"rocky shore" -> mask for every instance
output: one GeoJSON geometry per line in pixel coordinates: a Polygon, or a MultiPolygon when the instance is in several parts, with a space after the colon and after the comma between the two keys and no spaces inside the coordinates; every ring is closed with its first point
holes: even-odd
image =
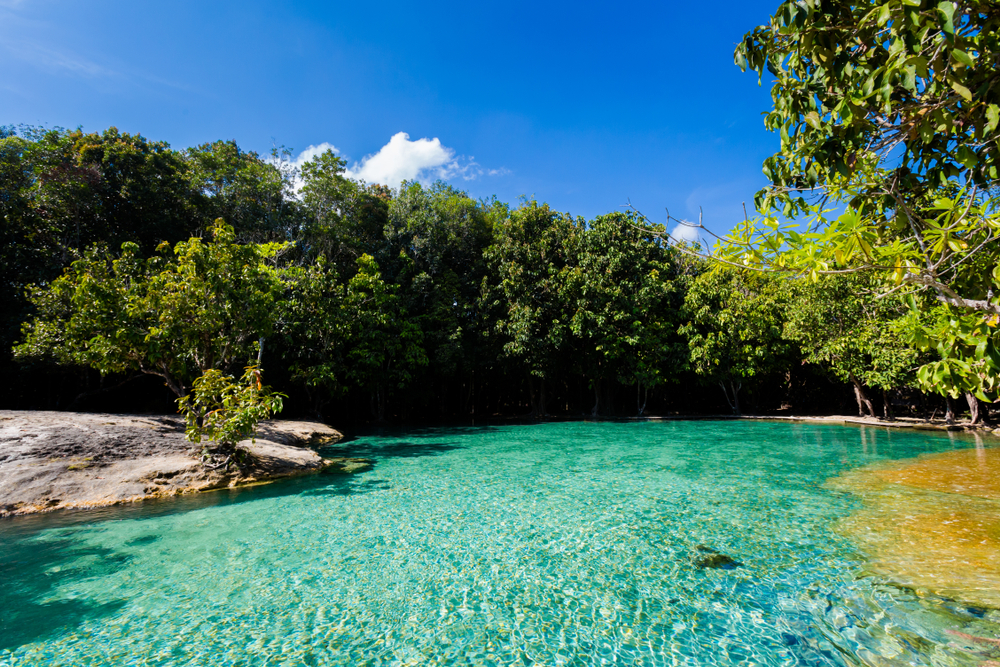
{"type": "Polygon", "coordinates": [[[254,463],[248,470],[209,470],[198,460],[199,447],[185,440],[183,420],[175,416],[144,416],[36,411],[0,411],[0,517],[72,508],[87,508],[270,481],[291,476],[314,473],[331,466],[349,473],[371,465],[364,459],[323,459],[313,448],[340,440],[343,435],[322,423],[297,421],[270,421],[260,426],[255,443],[242,443],[253,455],[254,463]]]}

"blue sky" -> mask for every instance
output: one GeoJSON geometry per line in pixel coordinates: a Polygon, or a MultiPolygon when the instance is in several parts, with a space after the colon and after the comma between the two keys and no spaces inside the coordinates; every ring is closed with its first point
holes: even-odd
{"type": "Polygon", "coordinates": [[[34,0],[0,0],[0,124],[28,124],[100,130],[113,125],[181,148],[216,139],[235,139],[243,149],[267,152],[275,142],[299,151],[326,143],[335,147],[363,175],[410,173],[422,166],[421,179],[442,174],[477,198],[494,194],[511,203],[526,194],[576,215],[590,217],[619,208],[629,199],[655,221],[663,222],[665,208],[678,217],[697,218],[700,205],[709,228],[724,232],[742,217],[742,207],[764,183],[760,162],[777,148],[778,138],[764,131],[761,114],[769,108],[768,90],[732,64],[732,51],[744,32],[767,20],[778,1],[620,3],[434,2],[149,2],[34,0]],[[382,151],[395,135],[395,143],[369,165],[364,159],[382,151]]]}

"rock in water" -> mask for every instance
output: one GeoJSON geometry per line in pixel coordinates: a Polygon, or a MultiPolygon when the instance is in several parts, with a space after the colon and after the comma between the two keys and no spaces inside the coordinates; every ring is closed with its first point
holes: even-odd
{"type": "Polygon", "coordinates": [[[732,569],[742,566],[742,563],[725,554],[723,554],[709,547],[702,545],[698,545],[692,560],[694,565],[699,568],[727,569],[732,569]]]}

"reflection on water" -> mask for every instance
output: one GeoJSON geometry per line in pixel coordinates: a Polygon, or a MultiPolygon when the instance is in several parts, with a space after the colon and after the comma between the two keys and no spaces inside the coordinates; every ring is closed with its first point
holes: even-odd
{"type": "Polygon", "coordinates": [[[988,607],[1000,608],[1000,448],[984,447],[983,437],[976,435],[975,448],[923,455],[915,460],[891,461],[852,470],[831,481],[829,487],[858,494],[864,501],[863,507],[840,522],[840,529],[860,546],[871,559],[868,568],[904,585],[988,607]]]}
{"type": "MultiPolygon", "coordinates": [[[[352,476],[318,475],[269,486],[125,508],[0,523],[0,667],[103,665],[187,666],[354,665],[982,665],[999,658],[997,612],[950,587],[900,586],[888,560],[917,558],[907,541],[918,543],[925,523],[956,534],[955,559],[973,560],[965,544],[986,539],[989,473],[975,478],[981,461],[994,466],[992,450],[961,452],[974,444],[941,436],[829,425],[698,422],[694,423],[581,423],[380,433],[331,448],[331,453],[363,455],[377,460],[373,470],[352,476]],[[941,451],[968,463],[965,478],[950,470],[949,490],[916,487],[931,475],[911,471],[910,466],[931,466],[941,451]],[[863,544],[875,557],[867,564],[852,539],[889,521],[905,536],[894,541],[875,529],[863,544]],[[730,569],[705,566],[709,552],[741,563],[730,569]],[[977,491],[975,497],[955,495],[955,483],[977,491]],[[915,493],[935,501],[906,502],[915,493]],[[906,487],[890,475],[909,475],[906,487]],[[838,476],[838,489],[823,485],[838,476]]],[[[968,572],[982,573],[993,556],[985,542],[968,572]]]]}

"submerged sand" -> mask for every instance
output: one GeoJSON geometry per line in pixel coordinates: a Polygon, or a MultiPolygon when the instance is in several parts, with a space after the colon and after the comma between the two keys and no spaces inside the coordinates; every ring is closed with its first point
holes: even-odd
{"type": "Polygon", "coordinates": [[[360,459],[323,459],[313,448],[342,439],[341,433],[319,422],[273,421],[261,424],[255,443],[241,442],[253,455],[254,465],[244,470],[209,470],[198,460],[200,447],[185,440],[183,420],[175,416],[144,416],[35,411],[0,411],[0,517],[63,509],[94,507],[263,482],[296,475],[313,473],[333,466],[348,472],[365,467],[368,463],[360,459]]]}
{"type": "Polygon", "coordinates": [[[864,502],[863,508],[843,521],[839,527],[870,557],[870,570],[902,585],[980,606],[1000,609],[1000,448],[985,447],[979,437],[976,448],[925,455],[913,460],[892,462],[854,470],[828,482],[831,487],[860,495],[864,502]]]}

